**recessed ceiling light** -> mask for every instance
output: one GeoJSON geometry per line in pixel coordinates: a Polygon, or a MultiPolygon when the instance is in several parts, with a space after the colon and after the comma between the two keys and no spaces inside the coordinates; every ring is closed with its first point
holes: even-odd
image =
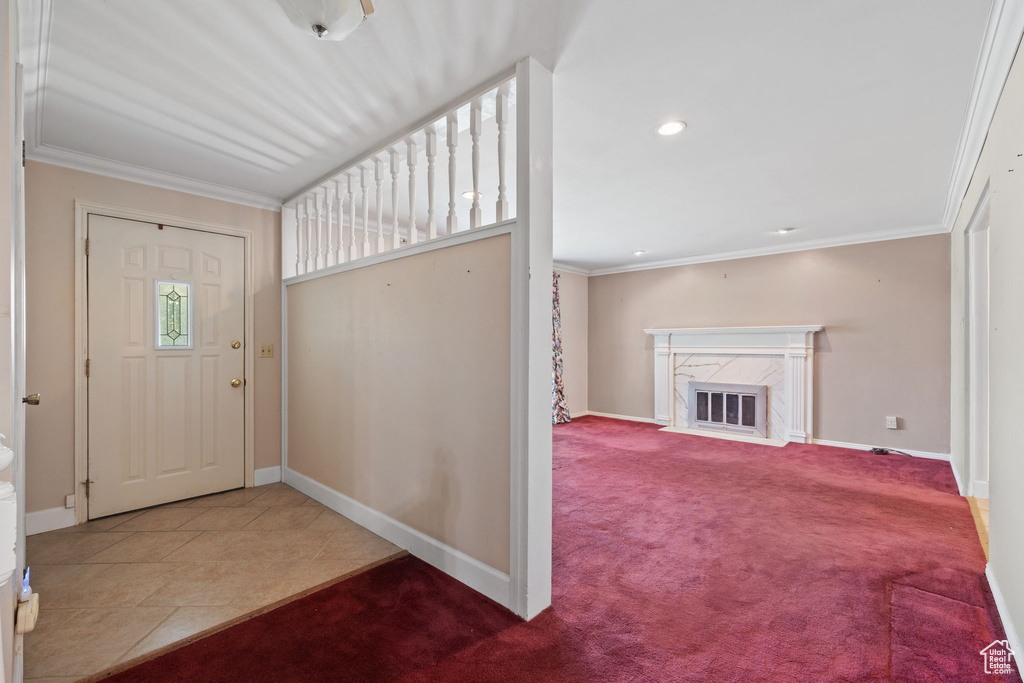
{"type": "Polygon", "coordinates": [[[469,200],[478,199],[482,198],[482,193],[475,192],[471,190],[469,190],[462,193],[462,197],[469,200]]]}
{"type": "Polygon", "coordinates": [[[657,128],[658,133],[664,136],[674,135],[677,134],[686,128],[686,124],[681,121],[671,121],[663,124],[657,128]]]}
{"type": "Polygon", "coordinates": [[[781,228],[776,230],[775,232],[779,234],[787,234],[797,229],[793,227],[784,227],[786,228],[781,228]]]}
{"type": "Polygon", "coordinates": [[[646,251],[644,250],[635,250],[632,252],[634,256],[640,256],[646,253],[646,251]]]}

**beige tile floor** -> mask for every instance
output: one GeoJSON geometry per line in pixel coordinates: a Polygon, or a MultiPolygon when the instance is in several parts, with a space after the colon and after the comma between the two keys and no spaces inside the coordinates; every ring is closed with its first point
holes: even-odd
{"type": "Polygon", "coordinates": [[[41,610],[37,628],[25,638],[25,680],[70,681],[95,674],[268,606],[400,552],[399,548],[281,483],[232,491],[94,521],[78,526],[28,537],[27,559],[32,568],[32,587],[40,594],[41,610]]]}

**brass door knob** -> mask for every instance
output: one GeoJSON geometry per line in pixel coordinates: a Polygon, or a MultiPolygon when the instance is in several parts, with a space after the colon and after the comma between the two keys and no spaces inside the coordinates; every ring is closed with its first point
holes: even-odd
{"type": "Polygon", "coordinates": [[[230,383],[232,387],[236,388],[241,386],[242,384],[242,380],[237,378],[233,379],[232,379],[230,383]]]}
{"type": "Polygon", "coordinates": [[[237,340],[236,340],[231,343],[231,348],[235,349],[239,349],[241,346],[241,342],[237,340]]]}

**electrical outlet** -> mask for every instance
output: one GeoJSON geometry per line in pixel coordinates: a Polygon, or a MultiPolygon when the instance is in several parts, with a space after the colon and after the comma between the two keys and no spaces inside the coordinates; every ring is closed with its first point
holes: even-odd
{"type": "Polygon", "coordinates": [[[885,419],[885,425],[887,429],[894,429],[892,430],[898,429],[898,418],[894,416],[887,416],[885,419]]]}
{"type": "Polygon", "coordinates": [[[73,509],[75,506],[75,494],[68,494],[65,499],[65,509],[73,509]]]}
{"type": "Polygon", "coordinates": [[[274,358],[274,344],[261,344],[259,348],[259,358],[274,358]]]}

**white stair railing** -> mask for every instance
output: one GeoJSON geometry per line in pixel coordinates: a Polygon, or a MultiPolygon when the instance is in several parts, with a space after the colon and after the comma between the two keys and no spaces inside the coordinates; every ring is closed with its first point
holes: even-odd
{"type": "Polygon", "coordinates": [[[515,77],[511,75],[465,97],[457,104],[411,128],[376,150],[339,169],[282,204],[284,278],[317,272],[390,251],[453,235],[462,227],[474,230],[514,218],[515,185],[514,125],[509,125],[515,115],[515,77]],[[443,219],[438,216],[437,193],[448,191],[447,211],[443,219]],[[439,150],[447,150],[447,174],[437,172],[439,150]],[[470,157],[459,163],[460,146],[470,157]],[[493,186],[493,204],[483,202],[493,186]],[[390,180],[390,198],[386,198],[386,183],[390,180]],[[422,160],[425,173],[416,173],[422,160]]]}

